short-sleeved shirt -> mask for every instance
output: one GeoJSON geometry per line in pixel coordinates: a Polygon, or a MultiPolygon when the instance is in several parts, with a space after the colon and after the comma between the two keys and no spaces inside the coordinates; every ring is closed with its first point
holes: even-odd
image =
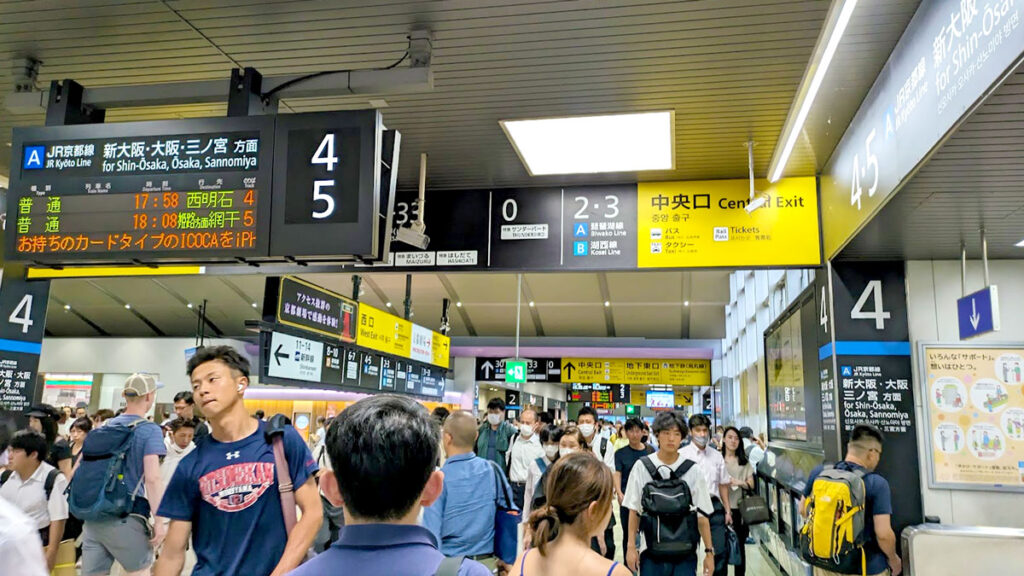
{"type": "MultiPolygon", "coordinates": [[[[730,477],[746,483],[750,478],[754,476],[754,468],[749,462],[742,466],[736,461],[731,462],[726,459],[726,469],[730,477]]],[[[729,485],[729,507],[732,509],[737,509],[744,492],[744,488],[729,485]]]]}
{"type": "Polygon", "coordinates": [[[628,479],[635,463],[644,456],[655,452],[649,445],[644,445],[644,448],[639,450],[634,449],[628,445],[616,449],[614,457],[615,461],[615,471],[621,473],[621,483],[620,490],[625,493],[628,483],[628,479]]]}
{"type": "Polygon", "coordinates": [[[613,471],[615,470],[615,462],[614,457],[615,449],[614,445],[609,439],[601,437],[598,433],[589,441],[590,447],[592,452],[613,471]]]}
{"type": "MultiPolygon", "coordinates": [[[[136,493],[136,498],[146,498],[145,483],[140,481],[144,475],[144,457],[148,455],[165,456],[166,450],[161,429],[156,423],[146,422],[138,423],[132,433],[132,440],[125,459],[125,483],[129,490],[136,493]],[[139,491],[135,492],[137,486],[139,491]]],[[[106,422],[105,425],[129,425],[134,421],[142,419],[141,415],[123,414],[106,422]]]]}
{"type": "MultiPolygon", "coordinates": [[[[275,568],[285,548],[287,537],[282,510],[272,445],[264,439],[268,423],[260,421],[257,430],[249,436],[234,442],[218,442],[212,434],[180,461],[161,501],[158,516],[192,522],[192,542],[197,558],[194,576],[241,574],[248,576],[267,576],[275,568]]],[[[293,484],[297,491],[318,468],[306,444],[293,428],[286,426],[283,441],[285,454],[293,484]]]]}
{"type": "MultiPolygon", "coordinates": [[[[878,574],[888,569],[888,561],[878,545],[874,529],[873,517],[877,515],[891,515],[893,511],[890,487],[886,479],[877,474],[867,473],[864,478],[866,502],[865,507],[865,514],[864,533],[867,543],[864,548],[867,560],[867,574],[878,574]]],[[[804,492],[804,496],[809,497],[812,491],[815,480],[823,470],[824,466],[818,466],[810,473],[804,492]]],[[[843,461],[834,466],[838,469],[852,471],[859,469],[867,472],[864,468],[854,463],[843,461]]]]}
{"type": "Polygon", "coordinates": [[[72,458],[72,453],[70,445],[65,439],[61,438],[56,440],[53,444],[48,447],[48,453],[45,462],[54,467],[59,469],[59,461],[72,458]]]}
{"type": "Polygon", "coordinates": [[[692,443],[679,450],[680,454],[684,457],[695,461],[703,471],[708,490],[713,498],[720,498],[719,486],[723,485],[729,486],[731,479],[726,469],[724,458],[720,452],[709,446],[702,450],[692,443]]]}
{"type": "Polygon", "coordinates": [[[56,475],[50,497],[46,498],[45,483],[48,473],[56,468],[42,461],[33,474],[27,479],[23,481],[17,472],[12,472],[0,488],[0,496],[19,507],[34,523],[37,529],[47,528],[51,522],[68,519],[68,505],[64,492],[68,484],[66,479],[60,472],[56,475]]]}
{"type": "MultiPolygon", "coordinates": [[[[713,512],[713,506],[703,473],[700,466],[695,463],[681,478],[690,486],[693,510],[707,517],[711,516],[713,512]]],[[[641,502],[643,487],[653,480],[645,465],[637,460],[629,476],[629,480],[622,504],[623,507],[633,510],[642,515],[643,512],[641,502]]],[[[687,460],[680,453],[674,462],[670,464],[660,460],[660,452],[650,456],[657,470],[666,479],[687,460]]],[[[642,552],[646,547],[642,531],[638,552],[642,552]]]]}

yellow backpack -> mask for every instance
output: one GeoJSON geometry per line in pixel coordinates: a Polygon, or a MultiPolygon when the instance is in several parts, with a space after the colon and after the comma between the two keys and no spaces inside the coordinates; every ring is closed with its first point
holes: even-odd
{"type": "Polygon", "coordinates": [[[812,565],[837,573],[866,575],[866,561],[863,547],[865,543],[866,492],[864,480],[866,473],[863,469],[846,470],[827,464],[813,483],[811,494],[806,504],[808,513],[807,520],[801,531],[801,552],[804,559],[812,565]]]}

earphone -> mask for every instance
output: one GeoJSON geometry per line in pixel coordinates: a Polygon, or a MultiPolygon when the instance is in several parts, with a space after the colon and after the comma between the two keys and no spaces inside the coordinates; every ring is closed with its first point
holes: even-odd
{"type": "Polygon", "coordinates": [[[237,389],[240,393],[243,389],[243,386],[244,385],[240,384],[237,387],[237,389]]]}

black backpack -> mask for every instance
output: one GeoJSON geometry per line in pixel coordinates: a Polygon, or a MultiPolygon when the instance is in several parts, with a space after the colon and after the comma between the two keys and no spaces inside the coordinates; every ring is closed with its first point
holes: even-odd
{"type": "Polygon", "coordinates": [[[683,559],[695,554],[700,536],[697,525],[697,515],[691,510],[692,496],[689,486],[682,477],[696,464],[691,460],[685,460],[666,480],[658,473],[658,469],[667,466],[661,465],[656,466],[651,456],[646,456],[640,459],[652,478],[651,482],[647,483],[642,490],[641,505],[643,512],[641,518],[641,526],[647,546],[647,553],[656,559],[673,561],[683,559]]]}

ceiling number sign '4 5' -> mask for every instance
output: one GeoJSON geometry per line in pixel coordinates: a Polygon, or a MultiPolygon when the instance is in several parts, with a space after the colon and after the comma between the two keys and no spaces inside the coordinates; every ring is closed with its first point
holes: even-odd
{"type": "MultiPolygon", "coordinates": [[[[311,216],[315,219],[325,219],[330,217],[334,214],[336,207],[335,197],[326,189],[333,188],[335,184],[335,179],[318,179],[313,182],[313,193],[314,209],[311,216]],[[319,201],[323,203],[323,210],[316,210],[316,205],[319,201]]],[[[311,159],[313,165],[321,164],[325,165],[326,171],[332,173],[339,160],[335,153],[335,134],[329,133],[324,136],[311,159]]]]}
{"type": "Polygon", "coordinates": [[[876,136],[876,129],[873,129],[865,139],[865,158],[862,166],[859,154],[855,155],[853,160],[851,186],[851,205],[856,205],[859,211],[862,207],[861,200],[864,191],[863,183],[867,181],[868,172],[871,172],[871,184],[867,189],[867,194],[869,198],[874,196],[878,188],[879,168],[877,156],[871,150],[871,144],[876,136]]]}

